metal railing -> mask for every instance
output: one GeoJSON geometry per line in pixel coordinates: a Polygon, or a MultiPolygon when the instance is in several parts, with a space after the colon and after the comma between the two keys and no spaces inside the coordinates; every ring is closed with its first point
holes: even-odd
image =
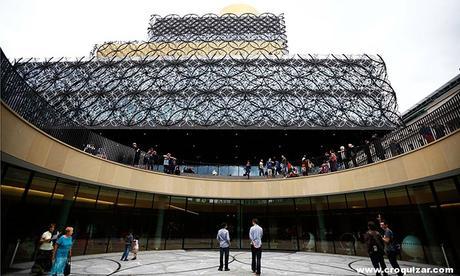
{"type": "MultiPolygon", "coordinates": [[[[82,127],[79,123],[74,121],[78,116],[50,105],[43,97],[29,86],[16,71],[0,48],[1,56],[1,99],[11,108],[25,119],[53,137],[67,144],[103,158],[123,164],[135,165],[144,169],[143,161],[146,154],[143,150],[140,155],[139,163],[133,164],[135,151],[131,147],[115,142],[100,135],[89,129],[82,127]]],[[[356,157],[356,164],[360,166],[368,163],[369,159],[375,162],[415,149],[444,136],[460,128],[460,86],[453,93],[452,97],[436,109],[409,125],[404,126],[376,139],[369,144],[355,147],[356,157]],[[366,146],[368,148],[366,156],[366,146]]],[[[245,172],[244,166],[221,164],[199,163],[195,161],[182,160],[178,159],[178,163],[181,173],[188,167],[197,175],[212,175],[216,173],[221,176],[243,176],[245,172]]],[[[324,156],[308,157],[316,166],[310,169],[309,174],[316,174],[320,171],[319,166],[327,161],[324,156]]],[[[148,169],[159,171],[164,171],[164,166],[160,164],[155,164],[148,169]]],[[[251,176],[259,175],[258,166],[251,166],[251,176]]],[[[300,174],[300,160],[296,160],[291,162],[300,174]]],[[[338,163],[338,171],[346,168],[344,163],[338,163]]],[[[353,162],[349,160],[349,166],[353,168],[353,162]]]]}

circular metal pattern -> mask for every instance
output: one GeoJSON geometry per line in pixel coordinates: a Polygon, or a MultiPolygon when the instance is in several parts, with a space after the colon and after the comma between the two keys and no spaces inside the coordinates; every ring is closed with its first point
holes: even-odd
{"type": "Polygon", "coordinates": [[[75,118],[82,126],[100,128],[201,128],[301,128],[305,129],[320,128],[378,128],[389,129],[402,124],[397,111],[396,95],[387,79],[385,64],[380,57],[336,55],[321,56],[315,55],[288,56],[283,15],[263,14],[259,15],[247,14],[240,15],[226,14],[220,16],[207,14],[203,16],[189,15],[181,17],[174,15],[164,17],[152,16],[149,31],[150,40],[143,42],[111,42],[96,46],[92,57],[71,61],[60,59],[16,61],[14,67],[29,85],[38,92],[53,106],[75,118]]]}

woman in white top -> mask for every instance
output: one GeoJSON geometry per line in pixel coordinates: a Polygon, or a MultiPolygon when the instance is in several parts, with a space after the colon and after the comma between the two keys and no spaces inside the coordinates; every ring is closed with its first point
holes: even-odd
{"type": "Polygon", "coordinates": [[[132,243],[132,253],[134,254],[134,258],[133,256],[132,260],[136,260],[137,258],[137,254],[139,250],[139,242],[137,237],[135,237],[132,243]]]}
{"type": "Polygon", "coordinates": [[[39,242],[40,244],[39,251],[37,255],[36,259],[31,272],[34,273],[41,274],[45,272],[49,272],[51,268],[52,264],[52,260],[53,246],[52,241],[53,233],[55,229],[55,224],[50,224],[48,231],[45,231],[42,235],[39,242]]]}

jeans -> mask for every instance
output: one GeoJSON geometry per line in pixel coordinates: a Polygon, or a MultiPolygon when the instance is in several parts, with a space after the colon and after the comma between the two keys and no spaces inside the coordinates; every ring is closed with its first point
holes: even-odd
{"type": "Polygon", "coordinates": [[[121,260],[127,260],[129,255],[129,253],[131,249],[131,244],[126,244],[125,247],[125,249],[121,258],[121,260]]]}
{"type": "MultiPolygon", "coordinates": [[[[375,269],[379,269],[379,268],[383,271],[386,267],[383,256],[383,253],[373,252],[368,254],[371,260],[372,264],[375,269]]],[[[377,276],[381,275],[381,274],[377,272],[376,274],[377,276]]],[[[386,273],[384,273],[384,275],[389,275],[386,273]]]]}
{"type": "MultiPolygon", "coordinates": [[[[395,269],[397,268],[400,269],[400,267],[397,261],[397,252],[393,251],[388,251],[387,254],[389,261],[392,267],[395,269]]],[[[403,274],[402,272],[398,272],[398,276],[404,275],[403,274]]]]}
{"type": "Polygon", "coordinates": [[[252,271],[256,273],[256,274],[260,274],[261,272],[261,259],[262,249],[261,247],[257,248],[256,248],[252,245],[251,244],[252,260],[252,266],[251,264],[252,271]]]}
{"type": "Polygon", "coordinates": [[[229,252],[229,247],[223,248],[221,246],[220,251],[220,262],[219,269],[222,269],[223,267],[223,259],[225,253],[225,269],[228,269],[229,252]]]}

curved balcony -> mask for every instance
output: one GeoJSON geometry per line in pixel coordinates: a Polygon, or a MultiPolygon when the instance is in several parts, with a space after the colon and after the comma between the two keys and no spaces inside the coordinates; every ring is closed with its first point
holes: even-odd
{"type": "Polygon", "coordinates": [[[259,179],[251,180],[207,178],[169,175],[143,170],[96,157],[66,144],[50,136],[29,123],[2,103],[2,157],[5,161],[58,176],[80,181],[125,189],[155,193],[199,197],[222,198],[278,198],[323,195],[381,188],[418,182],[456,174],[460,168],[460,131],[456,131],[449,135],[422,147],[398,156],[379,162],[351,169],[328,174],[286,179],[259,179]]]}

